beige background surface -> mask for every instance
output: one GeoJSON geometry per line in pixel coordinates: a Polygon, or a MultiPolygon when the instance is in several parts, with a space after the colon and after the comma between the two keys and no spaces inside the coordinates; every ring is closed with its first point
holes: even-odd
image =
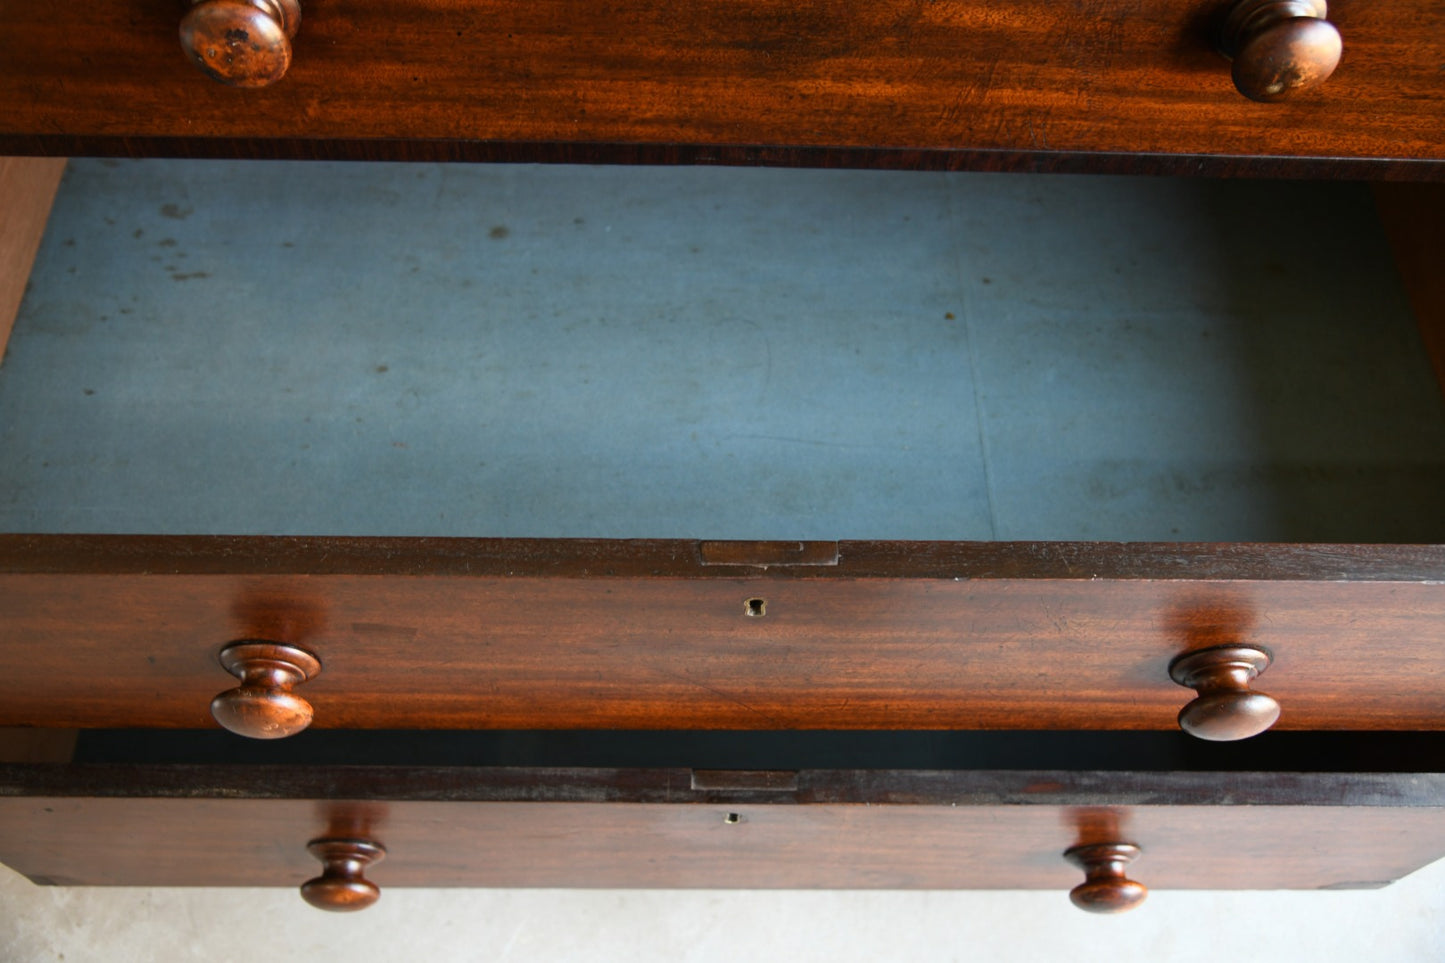
{"type": "Polygon", "coordinates": [[[1445,958],[1445,860],[1384,889],[1352,892],[1157,892],[1137,911],[1121,917],[1092,917],[1072,908],[1062,892],[833,892],[392,890],[362,915],[330,915],[309,908],[290,890],[87,889],[38,887],[0,867],[0,959],[7,963],[196,960],[296,963],[345,959],[350,963],[408,960],[489,961],[718,961],[731,960],[848,961],[1120,961],[1140,959],[1172,963],[1440,961],[1445,958]]]}

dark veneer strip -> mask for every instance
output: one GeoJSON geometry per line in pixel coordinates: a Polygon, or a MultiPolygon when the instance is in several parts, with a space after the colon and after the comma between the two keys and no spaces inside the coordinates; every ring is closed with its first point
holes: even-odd
{"type": "Polygon", "coordinates": [[[1384,182],[1445,182],[1445,162],[1398,157],[1364,157],[975,150],[917,150],[882,148],[733,145],[464,141],[453,140],[184,138],[53,135],[0,135],[0,155],[34,156],[400,162],[759,167],[814,169],[865,169],[894,171],[1089,174],[1223,178],[1337,180],[1384,182]]]}
{"type": "Polygon", "coordinates": [[[1269,732],[1242,742],[1206,742],[1180,732],[998,731],[698,731],[534,730],[468,731],[438,730],[309,730],[282,741],[249,740],[221,730],[82,730],[72,758],[75,763],[169,765],[207,763],[310,766],[513,767],[750,771],[847,770],[1043,770],[1098,771],[1445,772],[1445,732],[1269,732]]]}
{"type": "Polygon", "coordinates": [[[837,565],[703,565],[696,540],[530,539],[351,537],[86,535],[0,535],[0,574],[267,574],[602,578],[730,578],[765,572],[771,578],[822,579],[891,578],[1113,580],[1158,579],[1376,582],[1380,581],[1445,582],[1445,545],[1354,545],[1250,543],[977,542],[840,541],[837,565]]]}
{"type": "Polygon", "coordinates": [[[797,790],[692,790],[691,769],[654,769],[328,766],[321,767],[191,765],[0,765],[0,797],[307,799],[400,801],[745,804],[937,806],[1012,805],[1081,806],[1208,805],[1213,806],[1440,807],[1445,797],[1445,773],[1271,773],[1082,772],[1053,770],[967,771],[887,770],[806,770],[799,772],[797,790]]]}

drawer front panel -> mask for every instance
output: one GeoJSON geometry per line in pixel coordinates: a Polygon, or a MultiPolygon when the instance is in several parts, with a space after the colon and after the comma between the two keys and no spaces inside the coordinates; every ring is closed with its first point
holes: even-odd
{"type": "Polygon", "coordinates": [[[297,689],[315,706],[315,726],[348,728],[1167,729],[1193,693],[1169,679],[1170,660],[1186,651],[1237,643],[1264,647],[1275,660],[1255,686],[1281,702],[1283,729],[1439,729],[1445,721],[1443,549],[1400,546],[1325,547],[842,542],[835,556],[792,544],[724,549],[685,542],[0,536],[0,725],[205,727],[211,698],[236,683],[217,662],[220,649],[235,639],[270,639],[314,652],[322,671],[297,689]],[[740,552],[757,551],[757,565],[739,564],[740,552]]]}
{"type": "Polygon", "coordinates": [[[669,4],[638,0],[606,4],[474,2],[470,0],[306,0],[290,71],[275,86],[249,90],[224,89],[195,70],[177,44],[178,7],[136,0],[102,0],[79,14],[63,4],[0,3],[0,150],[14,152],[148,152],[259,155],[596,159],[597,152],[556,150],[556,144],[613,145],[612,159],[809,163],[809,155],[748,149],[755,145],[856,151],[853,162],[927,167],[991,162],[949,151],[1037,154],[1093,152],[1334,158],[1445,159],[1445,104],[1438,67],[1445,58],[1445,10],[1426,0],[1381,4],[1337,2],[1331,14],[1344,39],[1344,57],[1333,78],[1287,103],[1253,104],[1233,90],[1229,63],[1214,49],[1228,3],[1153,0],[1134,3],[958,0],[927,4],[898,0],[669,4]],[[637,146],[690,145],[704,150],[628,155],[637,146]],[[891,150],[944,152],[942,157],[884,157],[891,150]]]}
{"type": "MultiPolygon", "coordinates": [[[[1089,807],[962,800],[955,805],[868,805],[825,802],[769,804],[765,793],[741,799],[690,801],[685,782],[675,788],[675,803],[166,798],[14,797],[0,799],[0,860],[39,882],[72,885],[213,885],[294,886],[319,872],[305,845],[315,838],[363,838],[385,846],[386,858],[366,873],[379,886],[825,888],[1068,889],[1082,880],[1061,854],[1081,842],[1130,842],[1144,851],[1128,872],[1147,886],[1164,889],[1355,888],[1385,884],[1445,854],[1445,809],[1331,805],[1232,806],[1162,805],[1089,807]]],[[[889,773],[872,775],[873,785],[887,786],[889,773]]]]}

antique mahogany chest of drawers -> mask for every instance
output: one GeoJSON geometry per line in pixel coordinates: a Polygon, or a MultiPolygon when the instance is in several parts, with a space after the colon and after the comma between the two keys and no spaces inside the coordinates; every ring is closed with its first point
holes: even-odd
{"type": "MultiPolygon", "coordinates": [[[[1127,909],[1143,897],[1126,866],[1152,885],[1189,888],[1377,886],[1445,853],[1445,583],[1444,508],[1425,503],[1408,528],[1351,543],[895,540],[632,538],[499,538],[18,532],[0,535],[0,717],[12,762],[0,767],[0,859],[41,883],[294,886],[332,910],[368,906],[380,885],[527,885],[1063,887],[1086,909],[1127,909]]],[[[1373,180],[1428,353],[1445,376],[1445,149],[1445,10],[1429,2],[1132,3],[946,2],[499,3],[488,0],[100,0],[87,6],[0,2],[0,187],[5,205],[0,290],[18,302],[63,156],[777,166],[1071,172],[1373,180]]],[[[1274,222],[1268,242],[1297,251],[1317,240],[1274,222]]],[[[255,190],[263,237],[268,191],[255,190]]]]}

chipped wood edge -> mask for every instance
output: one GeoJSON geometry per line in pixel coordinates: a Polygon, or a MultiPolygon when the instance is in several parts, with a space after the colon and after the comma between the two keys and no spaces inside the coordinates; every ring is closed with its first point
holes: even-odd
{"type": "Polygon", "coordinates": [[[79,735],[76,729],[63,729],[0,727],[0,764],[71,763],[79,735]]]}
{"type": "Polygon", "coordinates": [[[1381,221],[1418,323],[1425,349],[1441,387],[1445,391],[1445,184],[1413,184],[1379,183],[1374,185],[1374,197],[1381,221]]]}
{"type": "Polygon", "coordinates": [[[0,359],[1,363],[28,282],[30,273],[66,162],[66,158],[24,157],[0,157],[0,359]]]}

